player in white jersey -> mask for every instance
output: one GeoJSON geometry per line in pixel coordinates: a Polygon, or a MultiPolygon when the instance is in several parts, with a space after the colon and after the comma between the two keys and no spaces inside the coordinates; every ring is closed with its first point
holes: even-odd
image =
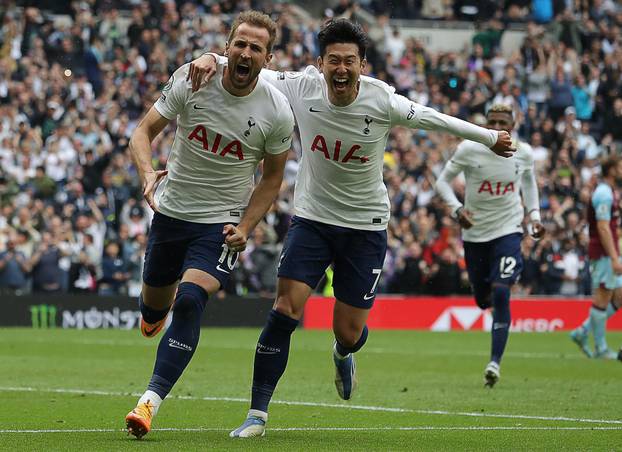
{"type": "Polygon", "coordinates": [[[198,344],[201,316],[209,296],[225,284],[236,263],[238,252],[245,248],[247,237],[264,215],[277,195],[281,184],[294,125],[294,118],[286,97],[257,75],[272,57],[271,50],[276,34],[276,24],[266,15],[253,10],[240,14],[234,23],[227,44],[228,64],[216,67],[216,76],[201,90],[193,92],[187,79],[188,65],[184,65],[173,74],[158,100],[145,116],[132,136],[129,147],[140,176],[146,200],[155,212],[146,249],[142,291],[140,299],[142,334],[151,338],[160,331],[172,306],[173,318],[159,345],[153,373],[147,389],[136,406],[126,417],[128,432],[139,438],[150,430],[152,418],[188,364],[198,344]],[[178,124],[166,171],[154,171],[151,162],[151,142],[175,118],[178,124]],[[254,173],[263,160],[263,177],[254,188],[254,173]]]}
{"type": "MultiPolygon", "coordinates": [[[[349,400],[356,384],[353,354],[363,346],[367,338],[366,321],[375,296],[386,252],[386,228],[390,212],[388,195],[382,176],[384,152],[390,129],[395,126],[444,131],[478,141],[504,155],[510,155],[511,141],[509,133],[485,129],[421,106],[395,93],[393,88],[381,81],[362,75],[368,38],[359,26],[345,19],[327,23],[319,35],[320,53],[318,68],[308,67],[302,72],[286,72],[262,71],[262,76],[286,95],[292,106],[301,135],[303,152],[295,190],[295,214],[281,256],[276,302],[258,342],[255,357],[251,406],[247,419],[231,436],[244,437],[264,435],[269,401],[287,363],[291,336],[301,318],[306,301],[329,265],[334,265],[333,285],[336,297],[333,319],[335,338],[333,356],[336,369],[335,383],[340,397],[349,400]]],[[[204,78],[204,72],[215,64],[211,53],[192,63],[190,76],[196,89],[204,78]]]]}
{"type": "MultiPolygon", "coordinates": [[[[436,185],[437,190],[461,225],[468,274],[477,305],[482,309],[493,308],[492,340],[490,361],[485,370],[485,385],[492,388],[500,376],[500,363],[507,342],[511,320],[510,311],[510,289],[520,275],[522,267],[522,259],[520,243],[523,235],[524,209],[520,194],[521,190],[530,217],[533,237],[540,238],[544,232],[540,219],[538,194],[534,173],[534,161],[531,148],[527,143],[519,142],[515,153],[510,159],[503,159],[489,152],[487,148],[473,141],[463,141],[438,177],[436,185]],[[464,173],[466,184],[464,205],[458,200],[451,187],[451,182],[459,173],[464,173]]],[[[514,125],[512,108],[504,105],[495,105],[487,112],[487,125],[493,129],[511,131],[514,125]]]]}

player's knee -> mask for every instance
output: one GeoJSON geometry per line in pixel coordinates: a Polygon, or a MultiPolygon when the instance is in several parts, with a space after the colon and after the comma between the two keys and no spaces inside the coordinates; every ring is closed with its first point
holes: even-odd
{"type": "Polygon", "coordinates": [[[298,306],[294,301],[292,297],[288,295],[278,295],[274,308],[274,310],[284,315],[293,319],[299,320],[302,316],[304,309],[304,305],[298,306]]]}
{"type": "Polygon", "coordinates": [[[179,285],[175,299],[175,304],[173,310],[174,314],[183,316],[200,315],[203,311],[208,298],[208,294],[203,288],[196,284],[189,282],[184,282],[179,285]]]}
{"type": "Polygon", "coordinates": [[[334,331],[336,340],[342,347],[347,348],[349,352],[355,352],[361,349],[367,340],[368,334],[368,329],[365,324],[362,329],[359,327],[351,324],[349,328],[337,330],[334,331]]]}

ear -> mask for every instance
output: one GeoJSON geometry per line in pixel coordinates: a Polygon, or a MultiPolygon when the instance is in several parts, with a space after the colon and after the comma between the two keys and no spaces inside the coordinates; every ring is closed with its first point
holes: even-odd
{"type": "Polygon", "coordinates": [[[323,60],[321,56],[318,56],[317,59],[317,65],[321,73],[322,71],[323,73],[323,60]]]}
{"type": "Polygon", "coordinates": [[[363,58],[361,62],[361,72],[363,72],[367,64],[367,62],[366,58],[363,58]]]}
{"type": "Polygon", "coordinates": [[[267,67],[268,65],[271,61],[273,57],[273,55],[274,54],[270,53],[266,56],[263,67],[267,67]]]}
{"type": "Polygon", "coordinates": [[[228,40],[225,45],[225,50],[223,55],[226,57],[228,57],[229,44],[228,40]]]}

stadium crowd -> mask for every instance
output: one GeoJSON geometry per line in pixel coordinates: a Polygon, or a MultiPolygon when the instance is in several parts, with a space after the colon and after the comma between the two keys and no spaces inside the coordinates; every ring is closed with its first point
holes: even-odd
{"type": "MultiPolygon", "coordinates": [[[[236,12],[254,7],[272,14],[280,28],[272,69],[297,70],[314,62],[318,53],[315,35],[325,19],[342,15],[355,18],[365,9],[379,16],[375,23],[366,24],[373,42],[368,54],[367,73],[386,81],[411,99],[457,117],[483,125],[486,107],[498,103],[514,105],[517,117],[516,135],[533,146],[546,237],[539,241],[523,240],[525,267],[518,290],[525,294],[590,294],[585,208],[600,171],[599,158],[622,151],[622,7],[611,0],[544,1],[402,1],[412,7],[403,12],[386,10],[388,2],[339,0],[320,17],[311,18],[286,3],[263,1],[102,1],[88,0],[64,4],[66,16],[51,15],[46,9],[3,3],[0,15],[0,293],[84,292],[138,295],[147,234],[152,212],[144,203],[126,145],[142,113],[154,103],[172,71],[208,50],[222,52],[230,23],[236,12]],[[389,15],[398,17],[459,19],[469,15],[479,21],[470,44],[461,52],[429,52],[421,42],[404,36],[389,24],[389,15]],[[500,45],[507,22],[522,22],[527,32],[520,50],[508,55],[501,54],[500,45]]],[[[392,204],[388,251],[379,291],[415,294],[469,293],[458,224],[448,214],[433,188],[435,180],[458,143],[452,136],[395,128],[386,149],[384,176],[392,204]]],[[[269,294],[275,290],[278,255],[293,211],[293,191],[301,148],[295,139],[280,196],[254,234],[241,258],[228,292],[269,294]]],[[[155,140],[153,165],[164,169],[175,131],[171,126],[155,140]]],[[[460,180],[454,186],[459,194],[464,192],[460,180]]]]}

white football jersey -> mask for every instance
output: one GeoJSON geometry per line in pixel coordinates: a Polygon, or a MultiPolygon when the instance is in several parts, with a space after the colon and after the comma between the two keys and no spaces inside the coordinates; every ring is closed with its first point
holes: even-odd
{"type": "Polygon", "coordinates": [[[322,73],[313,66],[308,66],[303,72],[277,72],[263,69],[260,76],[268,80],[288,97],[300,130],[302,146],[302,156],[295,191],[295,211],[297,216],[329,224],[366,230],[385,230],[390,214],[390,204],[386,187],[383,181],[383,159],[389,132],[394,125],[415,128],[441,130],[479,141],[491,146],[497,142],[497,132],[470,124],[415,103],[403,96],[395,94],[394,88],[379,80],[361,75],[358,96],[354,102],[344,107],[332,105],[328,98],[326,82],[322,73]]]}
{"type": "Polygon", "coordinates": [[[243,97],[235,97],[223,88],[222,81],[224,65],[218,63],[217,74],[204,86],[193,94],[190,81],[186,81],[189,64],[180,67],[170,78],[155,106],[160,115],[170,120],[177,119],[177,129],[167,164],[168,174],[156,190],[156,203],[163,214],[179,219],[199,223],[212,223],[239,222],[249,201],[254,185],[254,175],[258,164],[264,157],[265,153],[280,154],[290,148],[294,124],[293,115],[286,97],[260,77],[252,93],[243,97]]]}
{"type": "Polygon", "coordinates": [[[447,163],[437,181],[437,190],[454,213],[462,205],[451,188],[450,183],[459,173],[464,173],[466,183],[464,208],[472,213],[474,225],[469,229],[462,229],[463,240],[471,242],[484,242],[513,233],[523,233],[524,208],[521,199],[521,188],[524,192],[525,204],[529,211],[538,211],[539,204],[534,174],[534,161],[532,149],[528,144],[519,142],[515,154],[509,158],[500,157],[481,144],[470,141],[465,141],[460,144],[452,157],[447,163]]]}

